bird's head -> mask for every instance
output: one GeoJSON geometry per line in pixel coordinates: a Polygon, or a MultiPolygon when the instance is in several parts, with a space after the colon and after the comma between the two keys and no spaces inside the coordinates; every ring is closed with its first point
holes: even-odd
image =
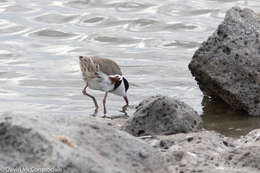
{"type": "Polygon", "coordinates": [[[125,77],[124,77],[120,75],[114,75],[109,77],[113,84],[114,82],[115,86],[115,89],[121,85],[124,85],[125,90],[125,94],[129,88],[129,84],[125,77]]]}

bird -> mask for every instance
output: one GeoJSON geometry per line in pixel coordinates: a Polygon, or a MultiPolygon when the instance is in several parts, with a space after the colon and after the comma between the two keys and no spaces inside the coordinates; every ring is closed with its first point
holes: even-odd
{"type": "Polygon", "coordinates": [[[95,110],[94,115],[96,115],[99,107],[96,100],[94,96],[90,95],[87,91],[87,87],[88,88],[95,90],[104,91],[105,93],[103,100],[103,108],[104,116],[105,118],[107,112],[106,105],[106,101],[108,93],[111,93],[123,97],[126,103],[122,108],[122,112],[124,112],[126,116],[127,115],[126,111],[129,104],[128,98],[127,96],[127,92],[129,88],[129,84],[127,80],[123,75],[121,70],[118,64],[114,61],[110,59],[98,57],[99,56],[79,56],[79,61],[80,67],[82,74],[83,79],[86,84],[82,91],[83,95],[90,97],[93,101],[95,105],[95,110]]]}

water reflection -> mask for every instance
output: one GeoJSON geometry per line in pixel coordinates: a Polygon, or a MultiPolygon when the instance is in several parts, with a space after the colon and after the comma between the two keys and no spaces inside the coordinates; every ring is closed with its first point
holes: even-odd
{"type": "Polygon", "coordinates": [[[66,2],[65,0],[65,4],[66,6],[76,8],[83,9],[87,8],[88,4],[89,4],[90,0],[76,0],[74,2],[73,0],[66,2]]]}
{"type": "Polygon", "coordinates": [[[69,15],[53,14],[44,14],[46,15],[42,15],[35,18],[36,21],[38,21],[51,24],[52,23],[56,24],[60,24],[67,23],[78,17],[77,15],[69,15]]]}
{"type": "Polygon", "coordinates": [[[223,134],[228,135],[226,136],[238,137],[242,135],[245,135],[250,131],[256,128],[260,128],[260,118],[256,117],[249,117],[246,112],[234,110],[220,99],[218,98],[213,98],[206,96],[204,96],[202,101],[203,109],[202,119],[203,119],[205,126],[206,129],[212,130],[216,130],[223,134]]]}
{"type": "Polygon", "coordinates": [[[150,6],[149,5],[133,2],[124,2],[122,3],[109,4],[111,5],[109,6],[116,7],[115,9],[120,12],[132,12],[142,10],[150,6]]]}
{"type": "Polygon", "coordinates": [[[76,36],[76,34],[70,33],[68,33],[64,32],[51,29],[42,29],[44,30],[35,31],[31,33],[31,36],[44,37],[54,39],[61,39],[70,38],[74,36],[76,36]]]}

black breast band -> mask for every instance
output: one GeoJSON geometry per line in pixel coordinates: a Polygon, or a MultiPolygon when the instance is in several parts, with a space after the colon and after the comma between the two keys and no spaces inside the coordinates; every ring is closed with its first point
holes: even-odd
{"type": "Polygon", "coordinates": [[[117,80],[119,81],[116,81],[114,86],[113,91],[117,89],[120,85],[122,82],[122,80],[117,80]]]}

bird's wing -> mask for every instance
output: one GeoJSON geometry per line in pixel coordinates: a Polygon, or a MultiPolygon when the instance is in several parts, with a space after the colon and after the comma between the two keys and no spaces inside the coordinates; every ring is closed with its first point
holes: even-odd
{"type": "Polygon", "coordinates": [[[113,60],[102,58],[96,58],[92,60],[94,61],[94,62],[98,64],[99,64],[99,70],[108,75],[114,75],[119,74],[117,75],[122,75],[122,72],[120,68],[113,60]]]}

